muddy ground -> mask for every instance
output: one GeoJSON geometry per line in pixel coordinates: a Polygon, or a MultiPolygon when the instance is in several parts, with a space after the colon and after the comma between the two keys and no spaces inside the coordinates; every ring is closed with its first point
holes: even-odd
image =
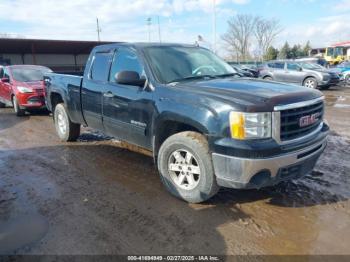
{"type": "Polygon", "coordinates": [[[11,108],[0,110],[0,253],[33,254],[221,254],[350,254],[350,120],[350,88],[324,91],[327,98],[327,110],[326,117],[332,129],[328,146],[313,172],[302,179],[281,184],[276,187],[262,190],[240,190],[222,189],[216,197],[203,204],[188,204],[174,198],[165,191],[154,168],[152,158],[121,148],[118,142],[106,139],[85,129],[78,143],[60,143],[57,138],[51,118],[43,113],[19,118],[14,115],[11,108]]]}

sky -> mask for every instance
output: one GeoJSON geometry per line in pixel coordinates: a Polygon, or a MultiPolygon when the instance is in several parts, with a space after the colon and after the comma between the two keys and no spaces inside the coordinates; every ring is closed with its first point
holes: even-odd
{"type": "MultiPolygon", "coordinates": [[[[151,41],[159,41],[158,24],[159,17],[161,42],[170,42],[194,43],[200,34],[210,46],[213,42],[213,0],[72,0],[37,0],[33,1],[23,0],[0,0],[0,34],[8,34],[19,37],[47,39],[88,40],[97,40],[96,17],[99,18],[101,29],[101,41],[128,41],[147,42],[149,37],[148,30],[150,29],[151,41]],[[151,17],[151,26],[147,27],[146,19],[151,17]]],[[[217,27],[216,34],[217,48],[219,52],[226,48],[220,37],[228,30],[227,21],[236,14],[250,14],[279,20],[283,30],[273,44],[278,48],[287,40],[292,45],[297,43],[305,44],[309,39],[313,47],[321,47],[336,42],[350,40],[350,0],[216,0],[216,21],[217,27]]]]}

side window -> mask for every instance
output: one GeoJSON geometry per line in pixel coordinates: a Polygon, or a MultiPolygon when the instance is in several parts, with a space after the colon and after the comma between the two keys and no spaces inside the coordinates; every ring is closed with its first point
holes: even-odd
{"type": "Polygon", "coordinates": [[[8,69],[5,68],[4,70],[3,77],[6,78],[10,79],[10,73],[9,75],[8,69]]]}
{"type": "Polygon", "coordinates": [[[111,82],[115,82],[115,75],[120,72],[123,71],[136,71],[140,76],[144,75],[143,67],[142,66],[136,54],[136,53],[129,49],[125,48],[119,48],[116,52],[113,61],[110,74],[109,81],[111,82]]]}
{"type": "Polygon", "coordinates": [[[296,71],[300,69],[298,68],[300,68],[298,64],[294,63],[287,63],[287,69],[289,70],[296,71]]]}
{"type": "Polygon", "coordinates": [[[284,69],[284,63],[282,62],[276,62],[274,66],[274,68],[279,69],[284,69]]]}
{"type": "Polygon", "coordinates": [[[267,64],[269,68],[275,68],[275,64],[273,63],[269,63],[267,64]]]}
{"type": "Polygon", "coordinates": [[[96,53],[94,57],[92,66],[90,74],[90,79],[97,81],[107,81],[109,72],[110,65],[111,53],[96,53]]]}

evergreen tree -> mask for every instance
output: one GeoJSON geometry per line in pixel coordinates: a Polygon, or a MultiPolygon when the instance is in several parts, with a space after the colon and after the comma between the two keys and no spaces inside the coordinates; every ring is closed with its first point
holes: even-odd
{"type": "Polygon", "coordinates": [[[278,50],[272,46],[270,46],[267,50],[267,51],[264,57],[264,60],[273,60],[277,59],[278,55],[278,50]]]}
{"type": "Polygon", "coordinates": [[[288,43],[289,42],[285,42],[285,43],[279,52],[278,57],[280,59],[287,59],[291,58],[291,49],[288,43]]]}

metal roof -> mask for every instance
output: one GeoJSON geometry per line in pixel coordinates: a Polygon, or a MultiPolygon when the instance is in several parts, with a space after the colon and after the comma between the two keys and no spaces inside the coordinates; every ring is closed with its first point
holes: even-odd
{"type": "Polygon", "coordinates": [[[27,39],[4,38],[0,38],[0,54],[25,54],[29,53],[42,54],[89,54],[92,49],[97,45],[110,44],[115,42],[84,41],[58,40],[27,39]]]}

